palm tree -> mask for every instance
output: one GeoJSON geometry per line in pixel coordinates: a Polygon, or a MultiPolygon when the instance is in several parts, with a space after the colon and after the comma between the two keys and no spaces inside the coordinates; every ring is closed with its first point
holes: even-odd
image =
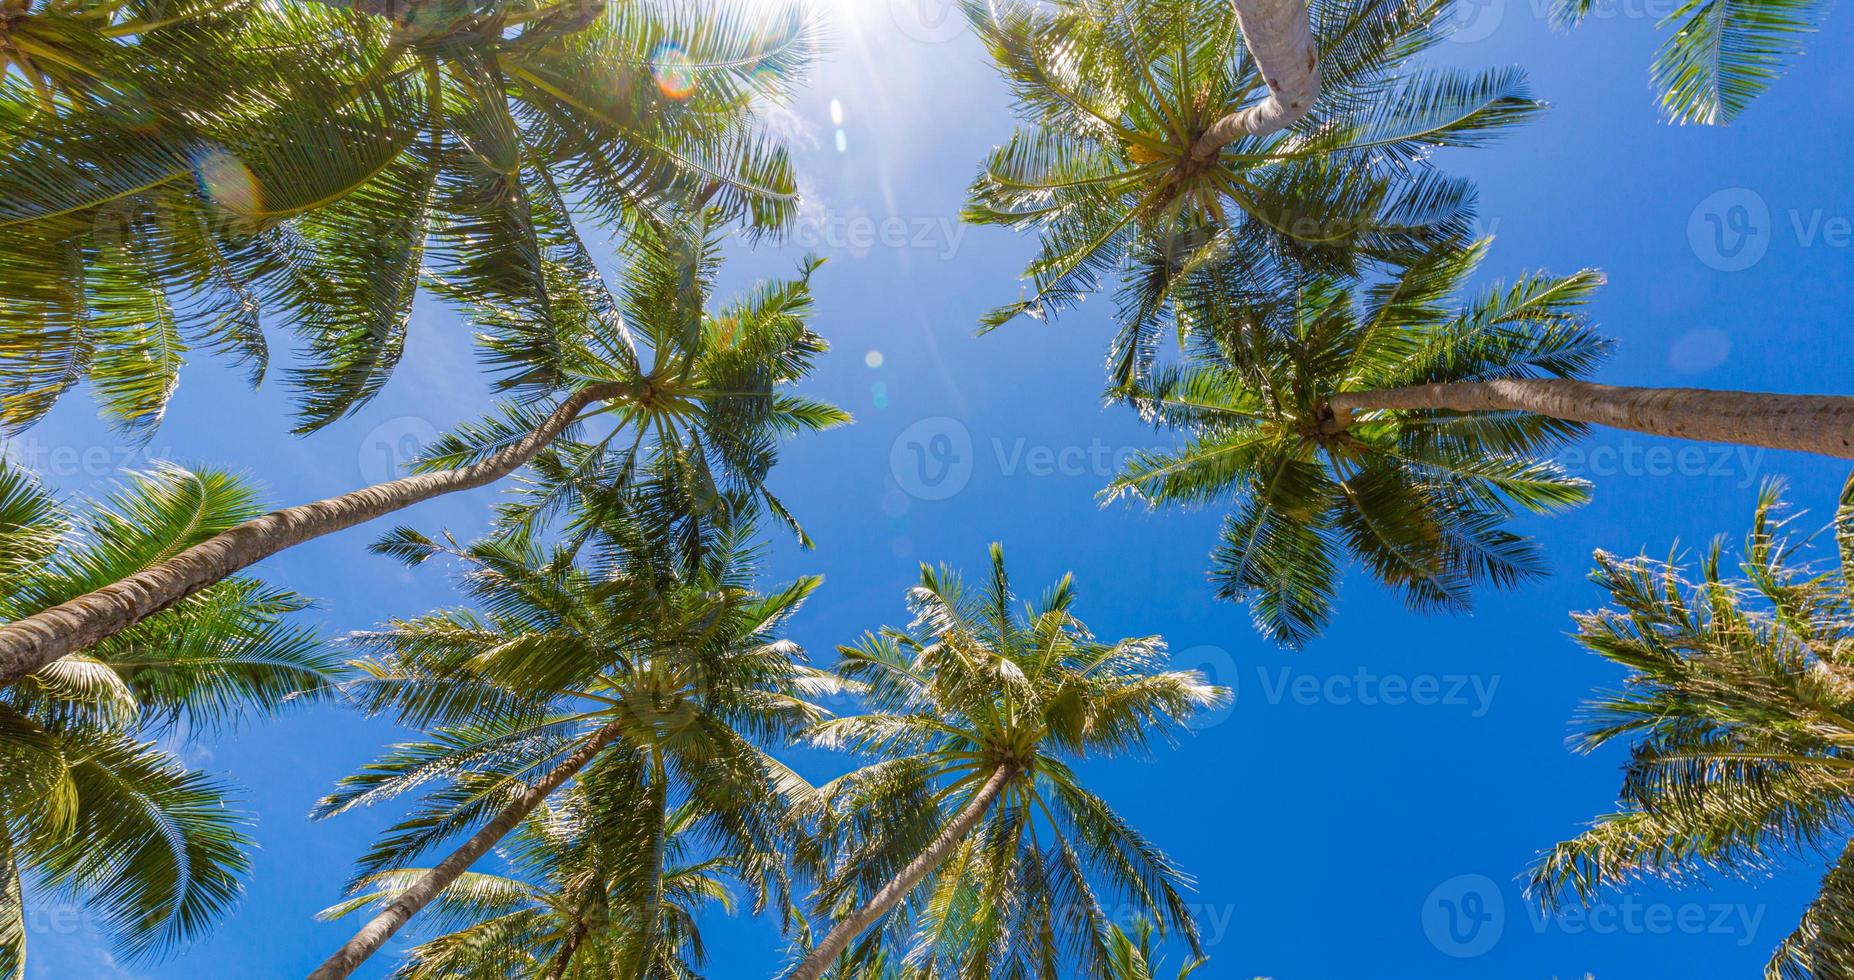
{"type": "Polygon", "coordinates": [[[1733,577],[1718,541],[1701,557],[1696,582],[1674,561],[1624,560],[1599,552],[1593,580],[1608,593],[1609,607],[1577,616],[1578,639],[1587,649],[1628,669],[1626,685],[1589,705],[1575,746],[1587,752],[1622,738],[1631,744],[1617,812],[1600,817],[1582,834],[1542,855],[1530,874],[1530,891],[1549,911],[1565,901],[1594,902],[1602,890],[1650,877],[1688,883],[1708,870],[1738,873],[1769,871],[1785,857],[1831,857],[1819,895],[1767,965],[1767,977],[1797,980],[1854,976],[1854,843],[1854,798],[1848,777],[1854,762],[1854,561],[1854,482],[1844,491],[1835,529],[1842,560],[1831,572],[1806,562],[1781,513],[1780,483],[1766,484],[1733,577]]]}
{"type": "MultiPolygon", "coordinates": [[[[731,914],[736,906],[729,878],[754,879],[776,855],[700,856],[704,850],[697,836],[700,812],[688,802],[667,811],[656,804],[668,799],[640,800],[622,792],[600,794],[575,785],[557,805],[543,804],[509,836],[505,850],[511,874],[466,873],[445,888],[432,905],[425,925],[447,931],[413,948],[393,976],[402,980],[436,980],[440,978],[529,976],[549,980],[582,980],[619,975],[647,980],[679,980],[694,976],[705,956],[697,917],[712,906],[731,914]]],[[[356,884],[365,892],[323,913],[328,919],[388,903],[427,869],[406,869],[370,875],[356,884]]]]}
{"type": "Polygon", "coordinates": [[[573,366],[559,358],[590,260],[574,225],[583,216],[610,231],[690,202],[765,233],[783,225],[796,208],[792,170],[783,149],[753,122],[756,101],[783,98],[808,63],[813,35],[801,9],[670,0],[617,4],[502,2],[416,5],[395,21],[317,4],[183,3],[157,15],[141,0],[53,0],[0,18],[14,49],[92,81],[59,86],[46,110],[42,91],[61,80],[10,72],[0,92],[0,277],[9,300],[0,314],[0,422],[19,428],[36,420],[66,391],[87,377],[113,423],[142,434],[157,426],[191,347],[226,352],[262,377],[269,355],[259,311],[291,322],[302,339],[304,363],[292,372],[305,433],[353,412],[382,387],[399,359],[420,279],[442,296],[468,296],[496,310],[478,322],[500,386],[530,394],[558,389],[573,366]],[[81,45],[54,58],[44,48],[53,36],[81,45]]]}
{"type": "Polygon", "coordinates": [[[839,977],[856,976],[882,960],[889,942],[906,946],[909,977],[1045,976],[1061,961],[1073,961],[1085,975],[1098,975],[1111,956],[1101,896],[1119,893],[1197,947],[1195,924],[1181,894],[1189,878],[1081,782],[1070,761],[1142,750],[1192,714],[1227,697],[1195,672],[1164,672],[1165,647],[1157,636],[1098,643],[1072,613],[1075,591],[1067,575],[1020,615],[1007,579],[1001,547],[994,544],[986,587],[969,592],[953,570],[927,568],[908,598],[916,620],[913,631],[886,629],[842,650],[839,674],[867,697],[872,713],[822,722],[810,731],[811,741],[878,755],[881,760],[823,787],[807,802],[818,836],[797,860],[820,881],[815,904],[835,924],[790,974],[791,980],[816,980],[833,967],[839,977]]]}
{"type": "Polygon", "coordinates": [[[10,126],[38,114],[62,116],[91,109],[145,117],[156,108],[208,114],[231,111],[239,91],[214,91],[181,82],[188,73],[203,68],[193,62],[207,56],[234,57],[249,54],[230,43],[250,17],[264,13],[245,0],[192,0],[104,2],[94,0],[9,0],[0,14],[0,64],[9,70],[8,84],[0,98],[0,111],[10,126]]]}
{"type": "Polygon", "coordinates": [[[1472,73],[1411,68],[1411,59],[1436,41],[1447,0],[1324,0],[1313,8],[1314,32],[1324,53],[1324,89],[1291,129],[1243,136],[1216,129],[1229,111],[1269,85],[1237,43],[1238,16],[1226,0],[1128,0],[1112,4],[1061,0],[1053,3],[972,5],[974,22],[1011,86],[1027,125],[992,154],[974,185],[966,220],[1038,231],[1042,250],[1026,271],[1032,294],[985,317],[987,330],[1022,314],[1045,318],[1098,288],[1104,276],[1121,276],[1121,332],[1109,359],[1116,384],[1133,379],[1150,356],[1173,282],[1184,272],[1211,261],[1239,263],[1261,284],[1296,266],[1334,275],[1408,263],[1438,245],[1466,237],[1472,213],[1471,185],[1442,175],[1426,158],[1436,146],[1476,146],[1541,109],[1517,69],[1472,73]]]}
{"type": "Polygon", "coordinates": [[[1596,366],[1609,345],[1591,329],[1582,307],[1603,280],[1589,269],[1562,278],[1537,273],[1462,299],[1463,285],[1484,257],[1488,241],[1462,249],[1437,250],[1380,284],[1310,277],[1281,294],[1257,291],[1243,270],[1213,267],[1194,272],[1179,288],[1188,355],[1118,392],[1156,424],[1189,434],[1182,448],[1137,455],[1103,496],[1133,496],[1153,505],[1235,502],[1214,555],[1212,575],[1221,598],[1249,601],[1259,629],[1280,643],[1299,646],[1317,634],[1330,618],[1343,551],[1419,609],[1465,609],[1477,582],[1507,586],[1543,571],[1535,547],[1503,527],[1515,511],[1550,512],[1583,502],[1589,489],[1550,461],[1550,452],[1592,422],[1651,434],[1854,455],[1854,399],[1679,389],[1618,388],[1577,380],[1596,366]]]}
{"type": "MultiPolygon", "coordinates": [[[[186,767],[155,740],[213,729],[331,695],[339,664],[306,629],[289,625],[289,615],[305,607],[302,597],[249,578],[222,581],[86,653],[60,660],[0,693],[0,978],[23,977],[28,937],[24,915],[28,894],[39,888],[85,904],[126,955],[143,959],[200,936],[237,900],[250,842],[225,782],[186,767]]],[[[10,620],[246,518],[257,510],[251,491],[225,473],[164,467],[137,476],[102,503],[71,509],[21,471],[0,465],[0,620],[10,620]]]]}
{"type": "MultiPolygon", "coordinates": [[[[1651,72],[1664,115],[1672,122],[1684,124],[1726,124],[1736,119],[1781,73],[1786,60],[1803,54],[1803,39],[1826,14],[1829,4],[1820,0],[1762,0],[1753,4],[1732,0],[1691,0],[1681,4],[1659,22],[1672,30],[1653,59],[1651,72]]],[[[1552,12],[1556,27],[1576,26],[1600,6],[1593,0],[1556,0],[1552,12]]]]}
{"type": "Polygon", "coordinates": [[[762,286],[740,302],[711,311],[707,305],[719,259],[715,235],[700,224],[697,239],[641,226],[627,245],[630,260],[622,296],[612,297],[597,276],[582,281],[579,320],[563,339],[571,394],[554,404],[515,404],[440,441],[413,476],[264,515],[216,533],[180,553],[159,555],[119,580],[98,579],[91,589],[0,627],[0,687],[127,628],[174,602],[282,550],[444,494],[484,486],[538,459],[546,469],[534,519],[591,490],[598,477],[625,480],[642,460],[673,455],[688,482],[747,487],[783,517],[785,509],[763,489],[781,437],[848,421],[839,409],[789,393],[827,345],[805,325],[811,309],[810,276],[818,264],[808,261],[797,279],[762,286]],[[610,426],[582,442],[579,437],[600,424],[610,426]]]}
{"type": "MultiPolygon", "coordinates": [[[[647,801],[664,813],[672,794],[698,805],[700,835],[733,855],[772,851],[785,796],[809,787],[760,748],[822,717],[805,697],[831,688],[827,678],[795,662],[802,652],[777,634],[819,580],[804,578],[765,595],[752,590],[751,521],[740,519],[708,525],[697,559],[660,523],[630,518],[609,523],[592,536],[590,558],[561,546],[548,551],[519,534],[460,548],[404,529],[379,548],[415,564],[444,554],[465,562],[463,586],[482,611],[446,610],[399,622],[355,641],[378,656],[357,665],[366,675],[352,690],[361,707],[431,731],[428,740],[398,746],[327,797],[317,813],[328,816],[442,782],[361,860],[363,876],[404,869],[425,851],[474,828],[465,843],[409,885],[310,977],[315,980],[345,977],[558,790],[577,778],[600,800],[647,801]]],[[[654,881],[660,864],[647,861],[639,867],[654,881]]]]}
{"type": "MultiPolygon", "coordinates": [[[[1157,980],[1157,972],[1160,965],[1155,940],[1156,926],[1150,919],[1140,919],[1135,925],[1134,933],[1130,935],[1116,923],[1107,927],[1110,958],[1107,972],[1102,975],[1107,980],[1157,980]]],[[[1176,980],[1185,980],[1208,960],[1204,957],[1198,957],[1180,966],[1176,980]]]]}

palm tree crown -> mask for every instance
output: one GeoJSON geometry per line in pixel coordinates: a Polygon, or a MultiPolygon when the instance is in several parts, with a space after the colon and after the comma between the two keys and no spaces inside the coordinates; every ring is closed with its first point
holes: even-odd
{"type": "MultiPolygon", "coordinates": [[[[0,423],[31,424],[64,392],[88,377],[110,421],[144,434],[159,422],[190,347],[230,353],[260,378],[270,355],[259,311],[292,323],[302,340],[303,363],[294,372],[304,432],[349,414],[379,390],[401,357],[414,296],[423,280],[444,296],[465,296],[498,310],[480,321],[501,386],[535,393],[560,383],[558,362],[506,361],[508,348],[551,351],[576,314],[574,285],[593,265],[574,225],[580,215],[609,230],[688,202],[775,231],[796,209],[795,183],[784,150],[754,123],[756,101],[783,98],[808,61],[813,38],[801,10],[663,0],[610,5],[443,4],[444,21],[393,21],[314,3],[183,4],[160,24],[103,44],[134,49],[91,68],[106,89],[136,92],[130,108],[81,88],[46,107],[22,75],[0,83],[0,109],[15,118],[0,146],[0,273],[11,301],[0,315],[0,423]]],[[[120,2],[79,0],[26,11],[10,29],[16,47],[34,36],[24,27],[119,15],[120,2]]]]}
{"type": "MultiPolygon", "coordinates": [[[[807,258],[794,279],[765,281],[731,302],[712,301],[720,260],[720,237],[708,218],[683,226],[637,225],[623,249],[626,270],[617,290],[608,289],[594,270],[581,284],[573,330],[564,336],[561,360],[568,384],[581,390],[602,386],[619,392],[600,409],[585,413],[537,454],[516,493],[497,508],[497,532],[531,534],[565,514],[573,541],[596,534],[601,523],[648,505],[661,525],[677,527],[691,543],[703,540],[697,525],[725,520],[729,511],[764,506],[808,545],[794,517],[765,485],[783,440],[798,433],[828,429],[851,421],[848,412],[794,392],[829,346],[808,324],[814,308],[811,278],[823,262],[807,258]]],[[[539,428],[552,405],[507,403],[496,413],[438,439],[412,466],[418,472],[449,470],[484,459],[539,428]]]]}
{"type": "MultiPolygon", "coordinates": [[[[430,732],[426,740],[403,744],[343,783],[318,810],[323,817],[418,789],[424,799],[361,860],[363,877],[408,868],[420,854],[470,828],[526,819],[531,784],[551,769],[552,786],[574,778],[595,800],[641,800],[656,811],[659,829],[679,803],[694,802],[699,835],[723,853],[742,858],[776,851],[788,797],[809,787],[763,750],[823,717],[806,698],[835,688],[827,676],[801,665],[802,652],[778,633],[819,581],[808,577],[766,594],[754,591],[750,520],[705,525],[703,546],[691,549],[676,529],[634,518],[606,522],[583,557],[578,546],[547,549],[520,535],[460,546],[402,530],[379,548],[415,564],[444,555],[464,562],[463,585],[478,608],[433,612],[354,639],[377,656],[357,664],[365,676],[351,687],[359,706],[430,732]]],[[[651,888],[658,879],[658,864],[646,861],[629,866],[651,888]]]]}
{"type": "Polygon", "coordinates": [[[1183,271],[1210,262],[1235,262],[1260,280],[1275,278],[1286,263],[1326,274],[1350,274],[1363,265],[1402,265],[1436,245],[1466,236],[1474,197],[1468,183],[1442,175],[1426,158],[1435,146],[1474,146],[1538,110],[1519,71],[1411,70],[1409,60],[1436,41],[1447,0],[1322,0],[1313,4],[1314,31],[1323,55],[1324,89],[1307,115],[1287,131],[1240,138],[1206,156],[1197,151],[1198,139],[1210,125],[1265,85],[1240,40],[1235,11],[1227,0],[1136,0],[1115,4],[1060,0],[1054,3],[969,4],[974,22],[1014,91],[1026,126],[992,154],[972,191],[967,220],[1038,231],[1043,248],[1026,272],[1032,294],[987,316],[987,328],[1021,314],[1045,317],[1099,287],[1102,277],[1125,275],[1120,335],[1109,361],[1117,383],[1134,377],[1151,352],[1173,280],[1183,271]]]}
{"type": "Polygon", "coordinates": [[[715,309],[707,306],[719,255],[711,226],[698,219],[690,232],[641,223],[630,241],[624,296],[616,298],[594,269],[576,277],[573,328],[562,337],[562,368],[571,393],[557,404],[507,402],[489,419],[461,427],[417,461],[417,475],[264,515],[134,569],[125,580],[95,583],[97,589],[0,628],[0,685],[139,621],[177,599],[295,544],[344,529],[439,495],[482,486],[533,463],[535,476],[523,497],[501,511],[503,529],[532,534],[571,504],[582,514],[574,533],[582,541],[601,514],[634,508],[636,500],[657,501],[653,515],[692,542],[700,542],[699,525],[725,519],[732,510],[768,508],[807,542],[792,516],[764,485],[784,436],[848,422],[848,413],[791,392],[827,345],[807,325],[815,260],[807,260],[798,279],[765,285],[735,304],[715,309]],[[651,483],[651,494],[631,495],[632,484],[651,483]]]}
{"type": "MultiPolygon", "coordinates": [[[[647,980],[682,980],[696,976],[705,955],[697,918],[712,907],[731,914],[737,907],[729,878],[753,882],[767,856],[706,856],[697,832],[700,812],[688,802],[663,815],[645,800],[622,795],[596,796],[575,785],[556,803],[540,808],[511,835],[501,853],[509,867],[506,875],[478,872],[462,875],[433,905],[423,926],[444,932],[413,947],[393,976],[402,980],[472,977],[533,977],[548,980],[591,980],[619,975],[647,980]]],[[[369,891],[326,911],[324,918],[336,917],[392,900],[422,869],[409,869],[369,875],[357,883],[369,891]]]]}
{"type": "Polygon", "coordinates": [[[1532,892],[1549,910],[1567,900],[1594,902],[1602,890],[1652,876],[1684,884],[1709,869],[1731,873],[1766,872],[1788,857],[1835,854],[1817,898],[1771,959],[1766,976],[1800,980],[1854,976],[1854,843],[1854,797],[1848,777],[1854,762],[1854,483],[1845,492],[1835,526],[1841,562],[1832,572],[1811,566],[1801,557],[1801,543],[1786,531],[1778,482],[1763,491],[1733,577],[1718,541],[1703,556],[1694,582],[1672,561],[1621,559],[1599,552],[1594,580],[1609,595],[1609,607],[1577,617],[1579,642],[1629,670],[1625,687],[1590,704],[1576,745],[1587,752],[1621,739],[1631,743],[1618,812],[1599,817],[1588,831],[1544,854],[1529,875],[1532,892]]]}
{"type": "Polygon", "coordinates": [[[1346,391],[1501,378],[1578,375],[1595,366],[1607,344],[1589,329],[1580,307],[1602,279],[1590,271],[1559,278],[1536,274],[1465,299],[1455,296],[1488,247],[1485,241],[1468,248],[1435,251],[1387,281],[1367,286],[1355,280],[1308,279],[1283,296],[1255,292],[1245,277],[1215,268],[1200,271],[1182,288],[1189,356],[1180,364],[1156,367],[1145,382],[1122,393],[1156,425],[1179,430],[1190,440],[1177,450],[1140,453],[1103,495],[1132,496],[1156,506],[1234,503],[1213,558],[1212,576],[1221,598],[1249,601],[1258,628],[1278,642],[1298,646],[1317,634],[1330,618],[1344,552],[1419,608],[1465,608],[1477,581],[1506,585],[1541,571],[1535,547],[1502,527],[1515,511],[1552,511],[1585,500],[1588,485],[1565,474],[1546,454],[1581,427],[1540,414],[1383,411],[1336,427],[1329,402],[1346,391]]]}
{"type": "MultiPolygon", "coordinates": [[[[65,657],[0,693],[0,977],[21,977],[26,956],[25,901],[37,886],[84,904],[127,955],[153,956],[199,936],[236,901],[248,863],[245,819],[232,807],[231,788],[156,747],[155,739],[203,731],[329,696],[340,664],[310,632],[287,621],[307,604],[300,596],[242,577],[218,584],[79,656],[65,657]]],[[[19,470],[0,466],[0,622],[16,618],[246,518],[257,509],[252,491],[225,473],[164,467],[137,476],[105,501],[73,510],[19,470]]]]}
{"type": "Polygon", "coordinates": [[[989,580],[973,591],[950,568],[926,568],[908,600],[916,619],[911,630],[886,629],[842,650],[839,674],[869,702],[869,713],[822,722],[810,731],[811,741],[877,755],[881,760],[821,788],[814,802],[818,842],[800,862],[822,881],[815,900],[822,915],[842,920],[926,849],[950,818],[992,792],[986,813],[864,938],[844,950],[835,976],[854,976],[882,961],[890,944],[909,977],[1033,976],[1063,961],[1096,976],[1114,955],[1106,931],[1105,897],[1122,895],[1196,947],[1196,927],[1182,895],[1190,880],[1083,782],[1069,763],[1080,758],[1144,751],[1194,713],[1227,696],[1194,672],[1165,671],[1165,645],[1157,636],[1098,642],[1072,612],[1076,591],[1066,575],[1038,600],[1019,609],[1007,579],[1001,547],[993,545],[989,580]]]}

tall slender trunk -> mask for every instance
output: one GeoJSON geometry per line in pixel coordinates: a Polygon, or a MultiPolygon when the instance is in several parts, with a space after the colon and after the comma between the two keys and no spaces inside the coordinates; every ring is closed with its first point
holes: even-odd
{"type": "Polygon", "coordinates": [[[0,976],[9,979],[25,976],[27,949],[27,931],[20,868],[13,851],[10,828],[0,820],[0,976]]]}
{"type": "Polygon", "coordinates": [[[1269,91],[1264,101],[1228,114],[1215,121],[1194,143],[1191,154],[1199,160],[1209,160],[1224,146],[1242,136],[1264,136],[1286,129],[1304,117],[1320,94],[1322,84],[1318,51],[1311,28],[1308,0],[1233,0],[1243,39],[1269,91]]]}
{"type": "Polygon", "coordinates": [[[540,781],[524,790],[517,799],[439,864],[429,870],[358,931],[353,938],[308,976],[308,980],[337,980],[348,977],[408,921],[465,872],[544,801],[622,733],[621,724],[615,722],[600,729],[540,781]]]}
{"type": "Polygon", "coordinates": [[[669,811],[667,772],[661,748],[652,753],[653,802],[656,812],[656,821],[650,868],[650,883],[643,900],[645,905],[640,911],[640,936],[634,976],[645,977],[657,948],[663,890],[663,866],[667,842],[669,811]]]}
{"type": "Polygon", "coordinates": [[[1354,413],[1371,410],[1519,411],[1660,436],[1809,452],[1840,458],[1854,458],[1854,397],[1780,394],[1681,388],[1620,387],[1566,379],[1517,379],[1482,382],[1444,383],[1394,389],[1341,393],[1330,400],[1335,431],[1351,425],[1354,413]]]}
{"type": "Polygon", "coordinates": [[[584,921],[579,921],[562,944],[546,975],[546,980],[563,980],[572,960],[589,932],[590,926],[584,921]]]}
{"type": "Polygon", "coordinates": [[[1011,766],[1000,766],[959,814],[938,834],[922,852],[863,906],[839,922],[797,967],[786,980],[817,980],[857,936],[897,905],[934,869],[939,865],[985,816],[1015,772],[1011,766]]]}
{"type": "Polygon", "coordinates": [[[627,387],[616,383],[591,386],[572,394],[533,432],[485,460],[455,469],[412,476],[311,503],[266,514],[206,540],[157,565],[115,583],[0,627],[0,687],[4,687],[64,656],[82,650],[139,622],[263,559],[301,543],[345,529],[434,497],[491,484],[529,461],[593,403],[625,395],[627,387]]]}

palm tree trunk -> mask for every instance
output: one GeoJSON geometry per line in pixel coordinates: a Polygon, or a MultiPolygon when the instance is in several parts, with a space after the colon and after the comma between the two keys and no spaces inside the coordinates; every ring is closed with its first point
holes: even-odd
{"type": "Polygon", "coordinates": [[[1303,118],[1321,93],[1320,59],[1311,28],[1308,0],[1233,0],[1244,41],[1269,91],[1267,99],[1221,117],[1193,143],[1192,156],[1201,161],[1211,159],[1224,146],[1242,136],[1265,136],[1287,128],[1303,118]]]}
{"type": "Polygon", "coordinates": [[[656,822],[649,874],[650,884],[644,896],[644,907],[641,911],[640,941],[638,945],[634,976],[641,977],[647,976],[657,948],[664,880],[663,869],[667,840],[669,813],[667,770],[660,747],[652,753],[652,773],[656,822]]]}
{"type": "Polygon", "coordinates": [[[558,952],[546,975],[546,980],[563,980],[571,962],[590,930],[589,922],[579,921],[574,927],[558,952]]]}
{"type": "Polygon", "coordinates": [[[1514,379],[1483,382],[1443,383],[1404,388],[1341,393],[1331,398],[1331,431],[1344,431],[1357,412],[1373,410],[1442,410],[1462,412],[1518,411],[1661,436],[1808,452],[1841,458],[1854,458],[1854,397],[1780,394],[1681,388],[1619,387],[1565,379],[1514,379]]]}
{"type": "Polygon", "coordinates": [[[863,906],[839,922],[797,967],[787,980],[817,980],[856,937],[897,905],[934,869],[938,866],[984,817],[1015,772],[1011,766],[1000,766],[991,776],[960,814],[937,835],[922,852],[863,906]]]}
{"type": "Polygon", "coordinates": [[[25,977],[27,949],[27,930],[19,865],[14,853],[10,829],[0,820],[0,976],[8,980],[25,977]]]}
{"type": "Polygon", "coordinates": [[[562,785],[621,735],[622,725],[616,722],[601,728],[538,783],[526,788],[517,799],[439,864],[427,872],[357,932],[351,940],[308,976],[308,980],[340,980],[349,976],[405,924],[467,870],[562,785]]]}
{"type": "Polygon", "coordinates": [[[412,476],[308,504],[272,512],[212,537],[163,562],[120,581],[0,627],[0,689],[66,655],[86,649],[261,560],[303,542],[343,530],[434,497],[488,485],[524,465],[574,421],[589,404],[623,395],[629,390],[622,384],[599,384],[570,395],[535,431],[483,461],[455,469],[412,476]]]}

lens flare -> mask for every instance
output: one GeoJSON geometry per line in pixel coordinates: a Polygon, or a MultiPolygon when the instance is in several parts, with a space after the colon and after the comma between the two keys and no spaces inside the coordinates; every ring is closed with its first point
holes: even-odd
{"type": "Polygon", "coordinates": [[[673,42],[663,42],[656,47],[651,57],[652,75],[659,89],[665,96],[678,101],[686,100],[695,90],[697,83],[693,62],[685,51],[673,42]]]}
{"type": "Polygon", "coordinates": [[[201,154],[194,159],[195,178],[201,193],[224,211],[240,217],[249,218],[258,214],[262,208],[261,189],[254,175],[237,157],[221,149],[212,149],[201,154]]]}

